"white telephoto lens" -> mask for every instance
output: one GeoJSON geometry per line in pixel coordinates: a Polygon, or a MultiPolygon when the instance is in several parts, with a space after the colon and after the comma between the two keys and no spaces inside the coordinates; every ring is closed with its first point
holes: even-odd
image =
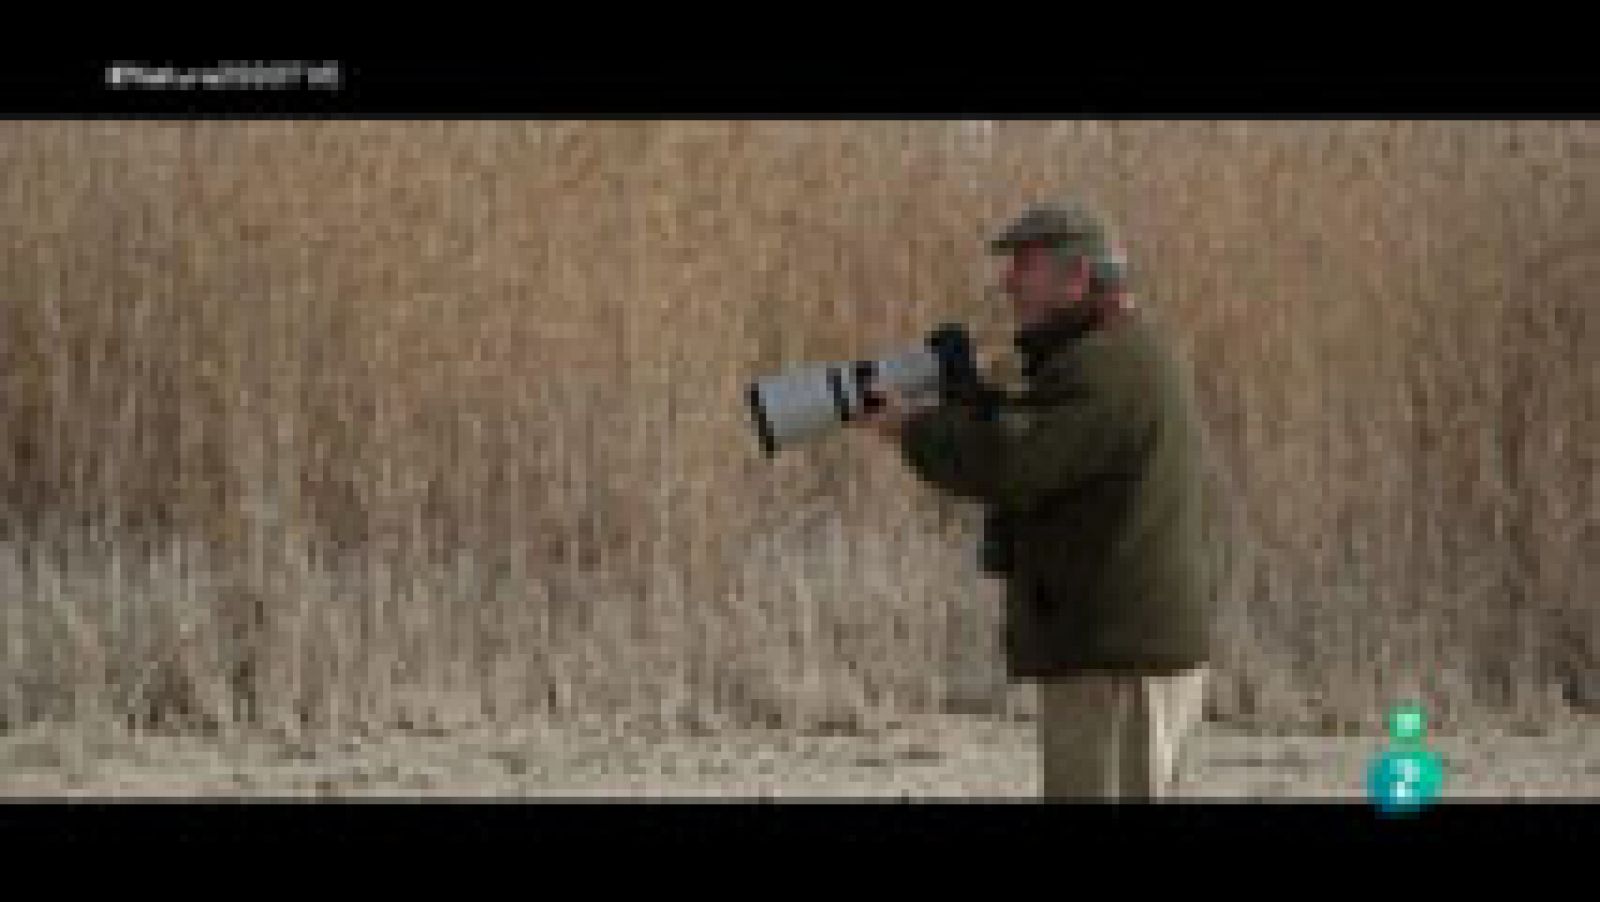
{"type": "Polygon", "coordinates": [[[820,365],[756,382],[758,404],[769,426],[774,442],[779,445],[796,442],[837,428],[848,413],[849,396],[838,367],[831,365],[820,365]]]}
{"type": "Polygon", "coordinates": [[[913,397],[932,391],[937,387],[939,376],[939,366],[937,356],[926,347],[917,349],[879,360],[876,364],[876,375],[881,385],[893,388],[905,395],[913,397]]]}

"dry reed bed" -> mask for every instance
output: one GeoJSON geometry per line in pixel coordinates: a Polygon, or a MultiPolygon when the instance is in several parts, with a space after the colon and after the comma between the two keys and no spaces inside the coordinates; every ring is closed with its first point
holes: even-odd
{"type": "Polygon", "coordinates": [[[796,361],[860,356],[915,340],[937,320],[968,320],[999,350],[1007,329],[980,242],[1025,201],[1071,194],[1101,206],[1126,233],[1145,301],[1193,364],[1240,536],[1215,715],[1332,728],[1370,724],[1390,697],[1420,693],[1442,719],[1555,714],[1596,666],[1596,349],[1596,128],[1590,123],[7,122],[0,145],[4,310],[0,502],[6,511],[0,721],[104,717],[133,725],[349,729],[603,713],[687,725],[859,723],[938,707],[964,665],[994,666],[995,588],[972,573],[972,513],[929,494],[873,443],[851,436],[760,461],[744,421],[741,388],[750,376],[796,361]]]}

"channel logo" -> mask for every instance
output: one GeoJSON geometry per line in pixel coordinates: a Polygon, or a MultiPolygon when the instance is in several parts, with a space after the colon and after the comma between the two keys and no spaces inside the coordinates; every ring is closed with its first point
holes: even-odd
{"type": "Polygon", "coordinates": [[[1367,777],[1369,798],[1383,814],[1402,815],[1418,812],[1438,798],[1442,789],[1443,766],[1441,757],[1425,745],[1426,719],[1422,706],[1414,703],[1403,703],[1392,707],[1388,717],[1389,743],[1371,762],[1367,777]]]}

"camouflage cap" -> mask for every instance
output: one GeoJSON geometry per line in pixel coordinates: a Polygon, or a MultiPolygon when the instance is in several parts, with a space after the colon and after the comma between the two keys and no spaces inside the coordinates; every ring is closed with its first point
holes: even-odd
{"type": "Polygon", "coordinates": [[[1031,207],[1009,224],[1001,234],[990,242],[990,249],[997,253],[1006,252],[1021,245],[1032,243],[1043,243],[1060,247],[1075,247],[1096,255],[1104,254],[1107,249],[1107,238],[1105,226],[1095,214],[1081,204],[1042,204],[1031,207]]]}

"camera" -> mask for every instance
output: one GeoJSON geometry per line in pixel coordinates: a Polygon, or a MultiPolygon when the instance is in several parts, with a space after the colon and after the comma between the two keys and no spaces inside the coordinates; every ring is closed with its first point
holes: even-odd
{"type": "Polygon", "coordinates": [[[755,381],[748,387],[747,398],[753,426],[765,457],[773,458],[781,447],[822,436],[874,409],[881,401],[881,391],[891,388],[912,398],[936,393],[946,400],[960,400],[981,391],[981,382],[968,331],[960,324],[944,324],[933,330],[922,344],[877,358],[804,365],[786,373],[755,381]]]}
{"type": "MultiPolygon", "coordinates": [[[[779,448],[822,436],[874,409],[881,400],[880,392],[890,387],[912,398],[936,393],[942,401],[967,405],[979,418],[992,420],[998,412],[1002,392],[984,383],[979,372],[968,331],[960,324],[944,324],[933,330],[922,344],[877,358],[806,365],[750,384],[747,395],[751,419],[765,457],[774,457],[779,448]]],[[[980,571],[996,577],[1009,573],[1012,567],[1012,539],[1009,521],[1001,511],[991,509],[985,513],[978,556],[980,571]]]]}

